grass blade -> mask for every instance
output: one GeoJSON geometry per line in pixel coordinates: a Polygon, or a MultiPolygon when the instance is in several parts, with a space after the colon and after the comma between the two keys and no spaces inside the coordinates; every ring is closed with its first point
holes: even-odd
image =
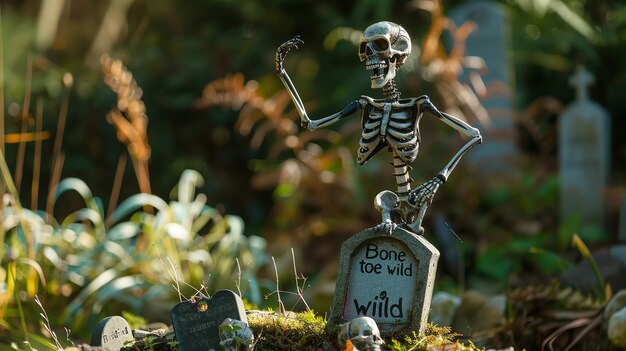
{"type": "Polygon", "coordinates": [[[572,245],[576,247],[579,251],[583,257],[585,261],[589,264],[593,272],[596,279],[597,285],[594,290],[598,298],[599,298],[603,301],[607,301],[608,297],[606,293],[607,291],[605,282],[600,272],[599,268],[591,254],[589,249],[583,241],[578,234],[575,233],[572,238],[572,245]]]}

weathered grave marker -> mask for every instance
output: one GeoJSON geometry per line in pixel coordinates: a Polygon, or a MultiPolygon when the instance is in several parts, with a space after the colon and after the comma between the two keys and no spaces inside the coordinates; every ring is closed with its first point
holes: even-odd
{"type": "Polygon", "coordinates": [[[588,98],[588,86],[593,83],[593,76],[580,65],[569,83],[577,89],[577,100],[568,106],[560,118],[559,127],[559,166],[561,205],[561,217],[565,218],[574,215],[580,216],[583,226],[604,227],[605,203],[602,195],[607,184],[610,164],[610,117],[606,111],[588,98]]]}
{"type": "Polygon", "coordinates": [[[172,322],[180,351],[215,350],[221,350],[219,332],[219,326],[226,318],[230,318],[234,320],[239,320],[247,323],[247,319],[241,298],[236,294],[229,290],[219,290],[210,298],[204,297],[194,301],[184,301],[179,303],[172,309],[171,314],[172,322]]]}
{"type": "Polygon", "coordinates": [[[386,149],[390,151],[397,192],[383,191],[375,198],[375,207],[381,212],[382,224],[356,234],[342,245],[339,272],[333,304],[327,330],[333,333],[338,325],[361,315],[374,319],[383,334],[406,334],[423,331],[427,321],[439,252],[426,239],[403,228],[423,233],[422,221],[439,187],[445,183],[463,155],[469,150],[483,141],[479,130],[462,120],[437,109],[426,95],[402,100],[394,80],[397,70],[411,53],[410,37],[403,27],[393,22],[381,21],[366,27],[359,46],[359,57],[366,69],[375,71],[370,77],[372,89],[382,89],[384,100],[363,96],[351,102],[341,111],[319,119],[310,119],[295,87],[283,65],[288,53],[304,43],[299,35],[281,44],[276,50],[276,72],[288,92],[305,128],[312,130],[329,125],[360,111],[363,126],[356,161],[362,165],[380,151],[386,149]],[[420,114],[428,112],[469,139],[450,159],[439,173],[415,188],[411,186],[410,169],[417,156],[420,142],[419,127],[420,114]]]}
{"type": "MultiPolygon", "coordinates": [[[[482,77],[487,89],[487,97],[481,102],[488,113],[491,121],[491,126],[480,125],[481,134],[485,136],[483,145],[467,156],[478,165],[477,169],[489,173],[503,174],[515,172],[515,168],[510,166],[518,159],[518,151],[516,143],[516,129],[513,113],[510,84],[513,75],[508,55],[509,37],[509,21],[504,6],[493,1],[471,1],[462,3],[451,11],[451,19],[459,26],[467,21],[472,21],[477,24],[477,29],[468,36],[465,43],[467,56],[480,56],[484,61],[488,71],[482,77]]],[[[466,74],[465,80],[470,81],[466,74]]]]}
{"type": "Polygon", "coordinates": [[[383,334],[409,333],[413,331],[423,331],[427,321],[439,252],[435,247],[422,237],[397,227],[391,234],[378,226],[363,231],[353,236],[342,245],[336,289],[329,322],[329,329],[359,316],[368,316],[375,320],[383,334]]]}
{"type": "Polygon", "coordinates": [[[126,343],[134,341],[132,330],[129,324],[123,317],[117,316],[111,316],[103,319],[97,326],[92,335],[91,346],[101,346],[106,351],[119,351],[126,343]]]}

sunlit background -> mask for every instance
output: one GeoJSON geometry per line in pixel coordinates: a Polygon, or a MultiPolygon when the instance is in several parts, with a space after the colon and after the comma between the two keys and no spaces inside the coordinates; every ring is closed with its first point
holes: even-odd
{"type": "MultiPolygon", "coordinates": [[[[384,151],[362,167],[355,160],[361,128],[360,117],[353,116],[327,128],[307,133],[275,73],[275,49],[284,41],[299,34],[306,43],[288,56],[285,65],[313,119],[336,113],[360,95],[383,96],[369,88],[369,74],[356,54],[364,27],[385,19],[401,24],[412,37],[413,53],[398,75],[403,98],[428,94],[437,107],[479,128],[486,142],[469,152],[437,195],[425,220],[426,237],[442,252],[435,290],[461,295],[470,289],[493,295],[549,286],[552,278],[606,300],[605,282],[615,291],[626,288],[625,281],[602,271],[621,264],[617,272],[626,272],[625,260],[600,264],[604,281],[578,284],[567,277],[584,255],[585,244],[593,253],[617,247],[626,237],[618,235],[620,206],[625,195],[626,163],[626,62],[626,7],[609,0],[408,1],[170,0],[73,1],[69,0],[1,0],[0,137],[3,167],[0,287],[0,343],[22,340],[45,344],[34,296],[38,294],[54,329],[71,328],[74,339],[85,339],[96,322],[106,315],[129,311],[152,321],[169,323],[169,310],[179,298],[223,288],[238,290],[252,305],[276,308],[276,274],[282,290],[297,291],[302,287],[306,303],[322,316],[328,312],[334,292],[340,246],[348,237],[381,221],[372,203],[377,192],[395,187],[390,155],[384,151]],[[593,219],[577,211],[561,212],[563,170],[559,170],[559,126],[568,107],[577,101],[577,86],[569,83],[582,66],[595,78],[585,86],[589,97],[609,116],[610,124],[596,142],[606,142],[607,182],[588,186],[604,206],[593,219]]],[[[415,186],[434,177],[467,139],[427,115],[421,120],[422,150],[411,171],[415,186]]],[[[512,324],[488,332],[489,337],[510,346],[514,341],[540,344],[551,329],[527,336],[512,324]]],[[[287,307],[300,310],[306,305],[286,293],[287,307]]],[[[532,300],[530,292],[512,302],[532,300]]]]}

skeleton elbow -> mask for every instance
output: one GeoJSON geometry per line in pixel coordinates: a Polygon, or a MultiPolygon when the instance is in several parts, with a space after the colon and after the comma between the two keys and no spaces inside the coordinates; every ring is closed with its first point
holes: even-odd
{"type": "Polygon", "coordinates": [[[480,132],[477,128],[472,128],[470,131],[470,137],[473,139],[477,140],[478,145],[479,144],[483,142],[482,136],[480,132]]]}

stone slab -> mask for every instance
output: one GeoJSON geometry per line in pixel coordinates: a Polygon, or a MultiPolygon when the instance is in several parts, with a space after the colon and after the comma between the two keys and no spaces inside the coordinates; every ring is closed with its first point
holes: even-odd
{"type": "Polygon", "coordinates": [[[587,88],[593,81],[593,76],[581,67],[572,78],[571,82],[577,91],[577,100],[569,105],[562,114],[559,121],[559,169],[561,205],[561,215],[563,219],[573,216],[579,216],[583,228],[591,226],[603,228],[605,224],[605,201],[603,194],[607,185],[610,167],[610,118],[606,110],[588,98],[587,88]]]}
{"type": "Polygon", "coordinates": [[[343,244],[341,249],[338,278],[330,317],[327,328],[330,332],[337,326],[359,316],[367,316],[374,319],[383,335],[403,334],[423,331],[427,322],[439,254],[438,250],[423,237],[401,228],[396,228],[390,236],[384,229],[375,227],[365,230],[351,237],[343,244]]]}
{"type": "Polygon", "coordinates": [[[102,350],[109,351],[118,351],[129,342],[134,341],[132,330],[128,322],[123,317],[117,316],[110,316],[103,319],[97,326],[92,335],[91,344],[93,346],[98,346],[102,347],[102,350]]]}
{"type": "Polygon", "coordinates": [[[235,292],[228,290],[219,290],[213,296],[200,298],[195,301],[184,301],[177,304],[171,311],[171,318],[180,351],[217,350],[221,350],[219,332],[219,325],[227,318],[229,318],[247,323],[247,319],[241,298],[235,292]]]}
{"type": "MultiPolygon", "coordinates": [[[[477,165],[479,171],[490,174],[507,175],[516,172],[515,163],[519,158],[516,125],[513,115],[512,91],[513,71],[509,57],[510,29],[509,16],[504,5],[493,1],[464,1],[452,10],[450,16],[456,25],[460,26],[467,21],[476,22],[477,28],[467,38],[465,44],[466,56],[478,56],[483,59],[487,69],[481,76],[488,89],[487,96],[480,101],[488,113],[491,125],[477,125],[483,136],[483,143],[466,156],[472,163],[477,165]],[[492,86],[505,87],[503,92],[494,92],[492,86]]],[[[466,69],[463,76],[459,78],[461,82],[469,84],[470,80],[466,69]]]]}

